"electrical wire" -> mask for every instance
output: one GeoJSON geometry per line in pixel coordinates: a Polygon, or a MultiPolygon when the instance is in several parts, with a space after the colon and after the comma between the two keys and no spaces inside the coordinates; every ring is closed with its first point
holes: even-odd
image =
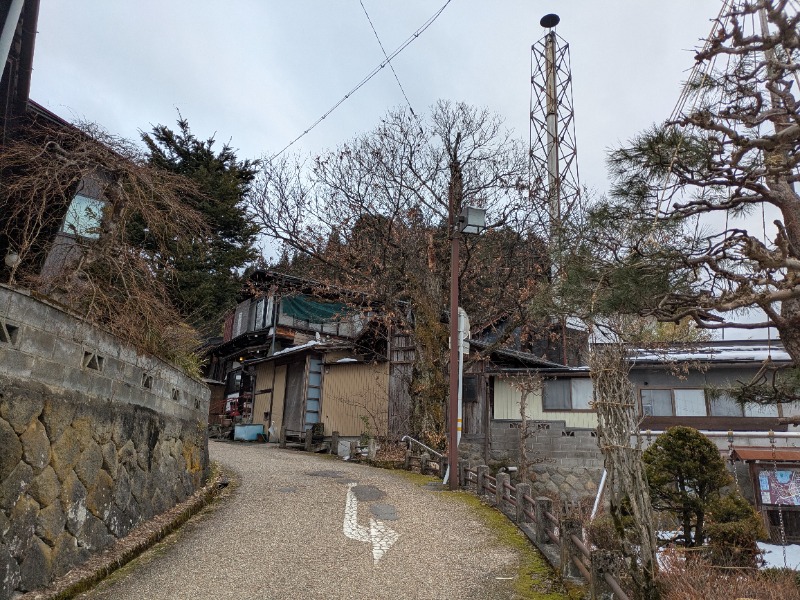
{"type": "Polygon", "coordinates": [[[327,111],[299,135],[290,142],[279,151],[271,156],[270,160],[274,159],[282,154],[296,143],[311,131],[369,81],[407,47],[435,22],[452,0],[447,0],[433,15],[396,49],[386,57],[384,61],[377,66],[327,111]]]}
{"type": "MultiPolygon", "coordinates": [[[[364,4],[363,0],[359,0],[361,6],[384,56],[388,60],[388,56],[380,38],[364,4]]],[[[416,117],[416,115],[405,91],[394,68],[390,61],[389,66],[412,115],[416,117]]]]}

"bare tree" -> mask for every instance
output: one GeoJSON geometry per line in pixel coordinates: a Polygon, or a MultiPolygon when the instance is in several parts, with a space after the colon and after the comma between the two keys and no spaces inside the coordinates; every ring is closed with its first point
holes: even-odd
{"type": "Polygon", "coordinates": [[[445,420],[447,332],[446,322],[450,237],[449,215],[458,215],[465,205],[485,207],[491,233],[462,241],[465,249],[460,271],[464,305],[473,320],[479,322],[504,311],[523,316],[533,289],[542,284],[547,268],[536,241],[543,230],[544,203],[532,203],[526,183],[527,159],[523,146],[502,128],[501,120],[486,111],[441,101],[424,121],[405,111],[390,112],[374,131],[311,160],[280,158],[264,164],[262,181],[251,210],[264,233],[281,243],[294,258],[290,266],[305,276],[359,290],[389,307],[398,323],[413,334],[416,353],[412,392],[415,398],[413,430],[435,445],[444,443],[445,420]]]}
{"type": "Polygon", "coordinates": [[[629,378],[630,363],[622,343],[594,347],[590,360],[591,375],[595,390],[594,406],[598,417],[598,444],[603,453],[608,474],[608,493],[612,519],[639,597],[647,599],[659,598],[655,580],[658,566],[656,556],[657,549],[652,507],[643,462],[635,389],[629,378]]]}
{"type": "Polygon", "coordinates": [[[520,392],[520,399],[519,406],[521,423],[519,437],[519,481],[527,482],[530,466],[536,460],[531,460],[529,453],[527,442],[533,433],[528,418],[528,407],[529,399],[541,394],[543,387],[543,383],[541,377],[536,373],[529,373],[514,379],[512,386],[520,392]]]}

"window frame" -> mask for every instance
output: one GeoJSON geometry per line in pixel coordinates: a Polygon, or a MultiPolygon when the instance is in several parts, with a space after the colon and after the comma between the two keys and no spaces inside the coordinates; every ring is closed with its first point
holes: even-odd
{"type": "Polygon", "coordinates": [[[59,232],[64,235],[77,239],[96,240],[100,238],[105,210],[109,202],[103,198],[97,198],[78,190],[72,197],[67,207],[59,232]],[[80,200],[84,205],[80,208],[72,208],[80,200]],[[88,210],[97,211],[96,215],[89,215],[88,210]]]}
{"type": "Polygon", "coordinates": [[[648,386],[644,387],[640,387],[638,393],[639,413],[641,417],[648,418],[707,418],[711,417],[710,410],[709,397],[706,388],[700,387],[680,387],[658,386],[648,386]],[[705,415],[680,415],[676,414],[676,407],[675,390],[699,390],[703,392],[703,398],[705,410],[705,415]],[[670,391],[671,414],[667,415],[661,415],[645,414],[643,398],[643,392],[652,391],[670,391]]]}
{"type": "MultiPolygon", "coordinates": [[[[552,413],[562,413],[566,412],[585,413],[593,413],[597,411],[590,407],[584,408],[574,408],[573,391],[572,380],[587,380],[591,382],[591,377],[567,377],[559,378],[551,377],[543,379],[541,399],[543,412],[552,413]],[[568,387],[567,385],[569,406],[568,408],[548,408],[546,405],[546,392],[547,382],[560,381],[568,382],[568,387]]],[[[592,400],[594,399],[593,388],[592,384],[592,400]]]]}

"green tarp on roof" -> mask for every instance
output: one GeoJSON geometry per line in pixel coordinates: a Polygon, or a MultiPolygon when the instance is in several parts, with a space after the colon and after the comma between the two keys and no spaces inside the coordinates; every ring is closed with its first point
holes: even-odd
{"type": "Polygon", "coordinates": [[[348,309],[345,304],[334,302],[323,302],[312,300],[305,296],[300,295],[291,297],[283,297],[281,300],[281,312],[296,319],[317,323],[322,323],[341,320],[346,315],[352,311],[348,309]]]}

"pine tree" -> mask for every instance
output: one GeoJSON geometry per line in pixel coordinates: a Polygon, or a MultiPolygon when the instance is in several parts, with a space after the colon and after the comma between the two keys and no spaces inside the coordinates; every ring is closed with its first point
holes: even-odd
{"type": "MultiPolygon", "coordinates": [[[[257,172],[258,161],[238,160],[235,150],[226,143],[220,150],[214,149],[215,139],[200,140],[192,133],[187,119],[179,118],[176,132],[163,125],[155,126],[151,133],[143,133],[142,137],[149,153],[149,161],[153,166],[185,176],[196,184],[197,192],[184,198],[185,202],[205,217],[210,233],[204,238],[194,238],[185,243],[173,247],[170,272],[165,274],[171,298],[183,317],[203,334],[212,335],[218,333],[220,318],[235,302],[241,285],[239,275],[245,266],[256,257],[255,242],[258,228],[247,219],[245,201],[257,172]]],[[[141,243],[147,247],[146,231],[140,231],[141,243]]]]}
{"type": "Polygon", "coordinates": [[[706,538],[705,523],[713,503],[719,499],[721,489],[732,482],[718,449],[709,439],[693,428],[681,426],[676,426],[659,435],[651,446],[644,452],[643,457],[654,509],[668,511],[675,514],[682,526],[685,546],[701,546],[706,538]]]}

